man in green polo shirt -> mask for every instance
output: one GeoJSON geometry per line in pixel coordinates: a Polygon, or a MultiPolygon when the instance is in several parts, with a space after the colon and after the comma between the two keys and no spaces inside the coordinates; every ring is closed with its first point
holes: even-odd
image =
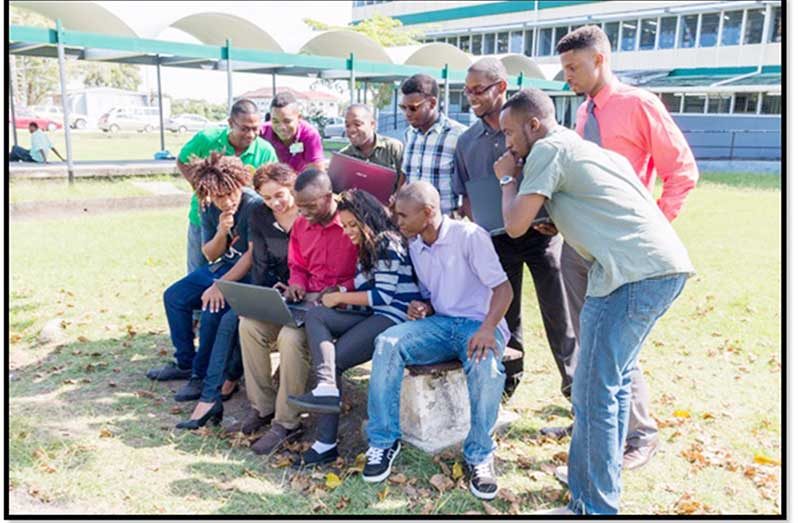
{"type": "Polygon", "coordinates": [[[372,162],[376,164],[395,169],[397,173],[397,188],[404,184],[404,176],[401,170],[404,145],[399,140],[380,135],[376,131],[376,122],[371,108],[364,104],[352,104],[347,109],[345,115],[345,132],[351,144],[340,150],[341,154],[372,162]]]}
{"type": "MultiPolygon", "coordinates": [[[[177,162],[178,169],[187,178],[187,164],[192,157],[207,158],[213,152],[219,151],[225,154],[238,156],[244,164],[252,167],[253,171],[264,164],[276,162],[277,157],[273,147],[259,136],[260,116],[257,106],[249,99],[241,99],[233,104],[228,122],[228,127],[211,127],[198,132],[180,151],[177,162]]],[[[188,274],[208,262],[201,251],[202,242],[199,203],[195,194],[191,200],[189,216],[187,257],[188,274]]]]}

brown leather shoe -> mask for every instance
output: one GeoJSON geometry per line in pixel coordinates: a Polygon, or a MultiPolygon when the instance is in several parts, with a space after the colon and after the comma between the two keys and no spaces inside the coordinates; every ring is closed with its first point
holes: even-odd
{"type": "Polygon", "coordinates": [[[294,429],[287,429],[276,423],[273,423],[268,431],[250,447],[252,451],[259,455],[264,454],[270,454],[282,446],[286,442],[296,439],[302,432],[301,426],[294,429]]]}
{"type": "Polygon", "coordinates": [[[627,470],[631,470],[639,468],[643,466],[649,462],[659,448],[659,441],[655,441],[648,445],[640,447],[635,447],[627,446],[624,453],[623,460],[623,468],[627,470]]]}
{"type": "Polygon", "coordinates": [[[271,413],[265,416],[260,416],[260,413],[254,408],[250,408],[245,417],[239,421],[225,428],[225,432],[232,434],[240,432],[246,435],[250,435],[255,433],[262,428],[268,425],[274,417],[274,413],[271,413]]]}

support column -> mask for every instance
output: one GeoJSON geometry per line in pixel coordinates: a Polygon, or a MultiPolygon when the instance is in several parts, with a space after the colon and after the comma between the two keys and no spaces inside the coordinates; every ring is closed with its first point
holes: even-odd
{"type": "Polygon", "coordinates": [[[272,93],[273,97],[277,95],[277,90],[276,73],[274,72],[271,73],[272,87],[272,93]]]}
{"type": "Polygon", "coordinates": [[[448,64],[446,64],[443,71],[444,75],[444,100],[443,107],[444,115],[448,117],[449,113],[449,94],[450,94],[449,68],[448,64]]]}
{"type": "Polygon", "coordinates": [[[165,151],[164,121],[162,95],[161,74],[160,55],[156,55],[156,70],[157,84],[158,100],[160,129],[160,150],[165,151]]]}
{"type": "Polygon", "coordinates": [[[368,104],[368,82],[366,79],[363,83],[363,102],[364,104],[368,104]]]}
{"type": "Polygon", "coordinates": [[[14,86],[16,78],[15,65],[15,56],[9,57],[10,73],[10,77],[8,82],[9,88],[9,98],[10,96],[9,104],[12,128],[13,143],[16,147],[18,144],[18,138],[16,126],[14,95],[14,86]]]}
{"type": "Polygon", "coordinates": [[[232,107],[233,103],[233,91],[232,70],[231,47],[231,40],[226,38],[226,68],[227,78],[228,98],[227,102],[228,111],[228,115],[231,114],[232,107]]]}
{"type": "Polygon", "coordinates": [[[394,98],[393,109],[393,128],[394,130],[398,129],[398,98],[399,90],[398,86],[394,86],[394,93],[393,100],[394,98]]]}
{"type": "Polygon", "coordinates": [[[350,53],[350,56],[347,64],[349,68],[350,76],[349,80],[350,86],[350,105],[355,103],[355,68],[354,59],[355,61],[354,53],[350,53]]]}
{"type": "Polygon", "coordinates": [[[60,19],[56,19],[57,44],[57,48],[59,67],[60,91],[61,93],[65,135],[67,162],[68,178],[69,184],[74,184],[74,171],[72,153],[71,130],[68,124],[69,120],[69,105],[67,101],[65,52],[63,43],[64,37],[62,24],[60,19]]]}

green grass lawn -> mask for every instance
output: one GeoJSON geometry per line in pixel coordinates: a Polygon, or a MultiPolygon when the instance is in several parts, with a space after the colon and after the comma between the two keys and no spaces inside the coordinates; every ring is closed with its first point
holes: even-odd
{"type": "MultiPolygon", "coordinates": [[[[172,427],[190,413],[185,403],[176,408],[165,385],[147,380],[143,371],[171,353],[161,299],[163,289],[183,274],[185,263],[185,209],[10,223],[10,400],[10,513],[229,514],[442,514],[530,512],[556,505],[568,494],[547,472],[568,449],[567,442],[551,442],[536,436],[542,426],[567,423],[568,403],[558,394],[558,375],[545,340],[529,277],[525,281],[524,306],[527,347],[524,381],[508,406],[522,416],[499,441],[497,467],[504,494],[487,508],[461,486],[439,493],[429,482],[444,467],[423,453],[406,447],[396,462],[393,474],[403,473],[416,492],[397,482],[368,486],[355,474],[343,474],[343,484],[334,488],[325,485],[327,469],[302,475],[218,437],[218,432],[183,433],[172,427]],[[40,345],[36,338],[47,320],[62,321],[64,340],[60,345],[40,345]]],[[[698,271],[674,306],[653,330],[640,359],[651,390],[652,412],[661,425],[662,449],[647,467],[623,474],[623,514],[779,514],[781,482],[781,415],[781,194],[772,178],[753,177],[745,183],[732,175],[703,178],[675,225],[698,271]]],[[[449,470],[460,457],[454,452],[437,459],[449,470]]]]}
{"type": "Polygon", "coordinates": [[[120,177],[111,179],[105,178],[82,178],[70,185],[67,180],[47,179],[11,179],[9,183],[9,199],[11,203],[16,203],[32,201],[48,201],[71,200],[99,198],[114,198],[140,196],[146,196],[154,193],[137,183],[163,182],[171,184],[180,190],[187,192],[191,191],[191,185],[181,176],[163,175],[158,176],[120,177]]]}

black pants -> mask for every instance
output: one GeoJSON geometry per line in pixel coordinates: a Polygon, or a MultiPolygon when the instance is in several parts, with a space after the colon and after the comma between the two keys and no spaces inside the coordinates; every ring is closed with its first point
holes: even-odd
{"type": "MultiPolygon", "coordinates": [[[[508,277],[514,293],[513,300],[505,317],[512,336],[507,346],[523,352],[522,302],[523,272],[524,264],[528,267],[532,276],[549,347],[553,355],[561,377],[561,391],[566,398],[570,398],[570,391],[575,367],[571,361],[576,345],[576,339],[569,317],[565,289],[560,269],[560,259],[563,242],[561,236],[546,236],[531,229],[521,237],[514,239],[505,234],[494,236],[493,242],[501,263],[508,277]]],[[[523,359],[504,362],[507,376],[506,392],[511,394],[523,375],[523,359]]]]}

